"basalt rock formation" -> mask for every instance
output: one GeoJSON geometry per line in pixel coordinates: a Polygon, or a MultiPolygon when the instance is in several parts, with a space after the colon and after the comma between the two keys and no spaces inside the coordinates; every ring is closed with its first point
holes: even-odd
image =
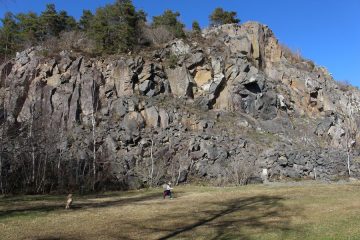
{"type": "Polygon", "coordinates": [[[204,30],[201,37],[196,40],[176,40],[157,50],[140,54],[99,59],[91,58],[64,51],[53,57],[43,57],[38,46],[17,54],[16,58],[2,65],[0,69],[0,119],[2,139],[1,155],[2,183],[9,186],[15,174],[24,174],[27,170],[27,182],[38,182],[38,186],[49,189],[62,185],[80,187],[90,182],[100,189],[110,185],[124,189],[161,184],[168,179],[178,183],[204,180],[217,184],[274,181],[287,178],[336,180],[350,177],[360,177],[359,138],[359,125],[360,91],[353,87],[336,82],[325,68],[292,53],[281,45],[268,27],[253,21],[240,25],[224,25],[204,30]]]}

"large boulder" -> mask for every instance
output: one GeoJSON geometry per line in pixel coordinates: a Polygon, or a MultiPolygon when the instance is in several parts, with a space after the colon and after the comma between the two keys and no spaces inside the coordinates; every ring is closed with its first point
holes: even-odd
{"type": "Polygon", "coordinates": [[[160,123],[159,113],[156,107],[152,106],[152,107],[147,108],[141,112],[142,115],[145,120],[147,126],[152,127],[159,127],[160,123]]]}
{"type": "Polygon", "coordinates": [[[251,43],[247,37],[245,36],[243,37],[236,38],[231,40],[231,46],[230,50],[234,53],[240,54],[247,55],[251,53],[251,49],[252,49],[251,43]]]}
{"type": "Polygon", "coordinates": [[[189,45],[184,42],[184,41],[180,39],[181,40],[176,40],[170,44],[170,48],[172,53],[173,54],[177,56],[185,55],[190,53],[191,50],[189,45]]]}
{"type": "Polygon", "coordinates": [[[194,79],[197,86],[197,87],[202,88],[202,86],[203,86],[208,83],[212,80],[212,75],[211,71],[203,69],[199,69],[201,70],[197,71],[195,76],[194,79]]]}
{"type": "Polygon", "coordinates": [[[165,128],[167,128],[169,126],[170,120],[169,114],[165,111],[167,110],[165,110],[161,108],[162,109],[159,109],[160,125],[160,127],[165,128]]]}
{"type": "Polygon", "coordinates": [[[139,130],[145,126],[145,122],[141,114],[137,112],[129,112],[128,115],[127,113],[121,123],[122,127],[125,131],[126,135],[126,138],[124,138],[128,141],[132,141],[138,137],[139,135],[139,130]]]}
{"type": "Polygon", "coordinates": [[[193,79],[192,77],[185,66],[180,66],[182,67],[177,67],[173,69],[169,67],[166,71],[167,76],[170,84],[171,92],[176,96],[180,96],[178,97],[184,96],[191,97],[193,96],[192,87],[193,79]]]}
{"type": "Polygon", "coordinates": [[[111,78],[112,76],[114,82],[117,94],[117,96],[129,96],[133,94],[133,77],[130,69],[126,61],[122,59],[122,60],[117,61],[115,65],[112,74],[111,78]]]}

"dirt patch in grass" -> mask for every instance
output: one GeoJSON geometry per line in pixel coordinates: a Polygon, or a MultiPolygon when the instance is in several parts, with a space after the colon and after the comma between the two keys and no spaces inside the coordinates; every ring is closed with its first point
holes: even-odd
{"type": "Polygon", "coordinates": [[[65,197],[37,196],[25,201],[21,197],[13,198],[0,198],[0,225],[1,239],[136,239],[316,239],[360,239],[360,232],[358,225],[360,218],[360,184],[297,184],[295,185],[281,185],[233,187],[224,188],[185,186],[176,188],[174,200],[162,199],[161,189],[157,189],[125,192],[114,192],[101,195],[96,195],[81,197],[75,196],[73,209],[68,211],[64,209],[65,197]]]}

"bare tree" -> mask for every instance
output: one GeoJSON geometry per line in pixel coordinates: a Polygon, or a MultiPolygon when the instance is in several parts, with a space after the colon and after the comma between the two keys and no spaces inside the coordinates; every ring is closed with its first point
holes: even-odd
{"type": "MultiPolygon", "coordinates": [[[[3,128],[0,134],[0,143],[1,147],[0,152],[0,184],[1,194],[4,194],[3,177],[2,173],[3,167],[3,159],[2,155],[4,151],[4,139],[7,119],[6,102],[5,97],[6,99],[6,93],[4,96],[2,109],[3,113],[4,123],[2,127],[4,127],[3,128]]],[[[7,55],[8,47],[7,42],[8,44],[8,38],[6,42],[5,49],[4,64],[6,64],[7,60],[7,55]]],[[[5,67],[5,73],[4,71],[5,77],[8,75],[8,69],[9,68],[5,67]]],[[[7,84],[6,78],[4,81],[4,88],[6,88],[6,82],[7,84]]],[[[0,71],[0,78],[2,74],[0,71]]],[[[7,38],[9,37],[8,35],[7,38]]]]}
{"type": "Polygon", "coordinates": [[[253,163],[246,161],[242,159],[233,159],[229,164],[227,171],[228,181],[235,184],[236,185],[245,185],[248,179],[253,175],[255,171],[255,167],[253,163]]]}
{"type": "Polygon", "coordinates": [[[352,151],[356,145],[356,137],[358,132],[358,128],[357,124],[355,120],[357,115],[354,111],[353,102],[351,97],[352,95],[350,91],[348,94],[348,111],[349,115],[345,118],[346,125],[346,143],[347,163],[347,167],[349,178],[351,175],[351,157],[352,151]]]}
{"type": "Polygon", "coordinates": [[[96,83],[95,79],[93,79],[92,92],[92,105],[91,118],[92,128],[93,146],[93,186],[93,190],[95,190],[95,186],[97,179],[97,174],[96,167],[97,169],[96,160],[96,123],[95,114],[97,110],[98,105],[96,97],[96,83]]]}
{"type": "Polygon", "coordinates": [[[151,164],[150,179],[150,187],[153,187],[154,181],[153,177],[154,171],[154,166],[153,151],[153,147],[154,143],[152,137],[151,140],[151,146],[150,150],[151,164]]]}

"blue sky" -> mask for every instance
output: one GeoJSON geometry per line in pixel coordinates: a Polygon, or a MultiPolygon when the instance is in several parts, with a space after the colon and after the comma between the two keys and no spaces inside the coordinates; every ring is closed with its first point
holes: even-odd
{"type": "MultiPolygon", "coordinates": [[[[272,29],[279,40],[292,49],[300,52],[306,58],[314,60],[316,64],[327,67],[337,80],[347,81],[360,87],[360,0],[252,0],[137,0],[133,0],[136,7],[145,10],[150,20],[152,16],[161,14],[164,10],[169,9],[181,12],[181,20],[190,28],[192,21],[197,19],[202,27],[208,26],[208,16],[215,7],[222,7],[227,10],[236,11],[242,22],[253,20],[266,24],[272,29]]],[[[46,3],[55,3],[58,10],[65,10],[71,15],[79,18],[84,8],[94,10],[98,7],[114,1],[111,0],[0,0],[0,16],[4,16],[5,11],[11,11],[15,13],[33,11],[38,13],[42,11],[46,3]]]]}

